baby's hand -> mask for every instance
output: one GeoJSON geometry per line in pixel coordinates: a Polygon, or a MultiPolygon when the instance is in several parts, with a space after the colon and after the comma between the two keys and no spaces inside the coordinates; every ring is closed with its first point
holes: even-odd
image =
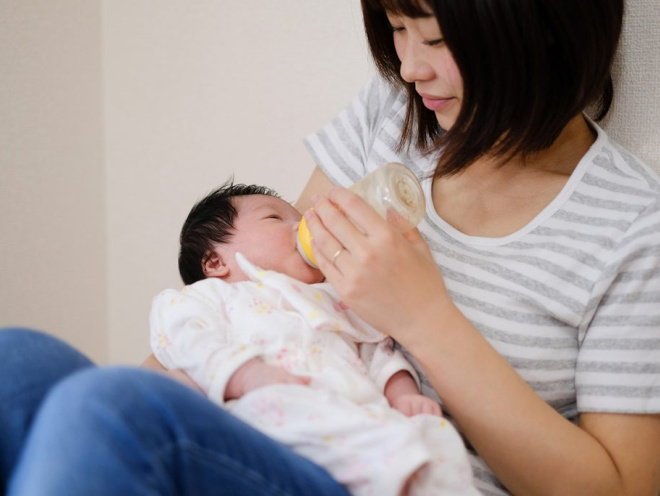
{"type": "Polygon", "coordinates": [[[252,359],[241,366],[232,376],[228,382],[225,391],[225,401],[239,398],[251,391],[258,388],[274,384],[295,384],[308,385],[311,379],[307,377],[294,375],[282,368],[264,363],[261,359],[252,359]]]}
{"type": "Polygon", "coordinates": [[[392,399],[391,406],[402,413],[407,416],[412,416],[422,414],[428,414],[440,416],[443,415],[439,404],[431,399],[421,394],[404,394],[392,399]]]}

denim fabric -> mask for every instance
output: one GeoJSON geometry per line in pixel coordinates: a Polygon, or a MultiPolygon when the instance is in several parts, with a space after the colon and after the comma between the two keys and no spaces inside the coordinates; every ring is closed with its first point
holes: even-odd
{"type": "Polygon", "coordinates": [[[0,338],[0,406],[0,426],[15,418],[27,419],[20,435],[10,437],[5,451],[5,431],[1,433],[0,449],[8,454],[2,472],[9,475],[8,495],[126,496],[135,495],[166,495],[348,496],[346,490],[331,478],[326,471],[252,428],[209,401],[204,396],[161,375],[140,369],[119,367],[96,368],[74,351],[50,337],[25,331],[0,331],[10,333],[0,338]],[[19,386],[12,388],[4,384],[22,376],[31,376],[30,384],[42,383],[39,397],[35,394],[24,403],[19,386]],[[4,358],[8,341],[15,353],[32,357],[6,369],[4,358]],[[35,364],[58,363],[56,373],[46,371],[35,364]],[[14,403],[4,408],[6,398],[14,403]]]}
{"type": "Polygon", "coordinates": [[[61,379],[77,371],[93,365],[91,361],[70,346],[45,334],[25,329],[12,328],[0,330],[0,494],[4,493],[8,477],[12,473],[20,450],[23,445],[34,415],[49,390],[61,379]]]}

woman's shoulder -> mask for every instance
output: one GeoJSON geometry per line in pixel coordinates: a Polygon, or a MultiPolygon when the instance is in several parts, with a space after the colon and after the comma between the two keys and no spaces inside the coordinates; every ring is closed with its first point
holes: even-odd
{"type": "Polygon", "coordinates": [[[597,126],[598,138],[594,146],[595,152],[591,160],[591,173],[604,177],[610,176],[619,186],[618,190],[640,195],[650,198],[660,198],[660,178],[659,174],[633,153],[615,141],[601,128],[597,126]]]}
{"type": "Polygon", "coordinates": [[[393,108],[397,110],[406,106],[407,96],[404,88],[398,86],[394,83],[385,79],[376,73],[358,93],[358,98],[367,105],[371,107],[380,107],[393,108]]]}
{"type": "Polygon", "coordinates": [[[384,131],[397,139],[405,116],[407,103],[407,96],[404,89],[385,79],[379,75],[375,75],[363,86],[350,104],[340,113],[335,121],[344,119],[344,125],[355,130],[362,129],[361,134],[375,141],[384,131]]]}
{"type": "Polygon", "coordinates": [[[304,144],[320,168],[333,183],[349,186],[361,178],[374,168],[389,162],[400,162],[408,164],[409,160],[397,153],[397,146],[405,116],[407,97],[405,91],[379,76],[375,76],[363,87],[349,105],[323,127],[305,138],[304,144]]]}
{"type": "Polygon", "coordinates": [[[660,178],[657,172],[628,150],[609,137],[602,129],[597,127],[598,137],[586,158],[586,162],[578,166],[583,168],[579,182],[566,206],[567,211],[578,211],[585,217],[583,221],[594,226],[606,245],[621,248],[620,253],[624,253],[636,246],[657,246],[657,234],[660,229],[660,178]]]}

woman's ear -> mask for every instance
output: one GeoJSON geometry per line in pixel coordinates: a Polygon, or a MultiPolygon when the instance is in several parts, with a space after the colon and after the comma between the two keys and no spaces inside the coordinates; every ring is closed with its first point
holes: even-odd
{"type": "Polygon", "coordinates": [[[202,268],[206,278],[214,277],[224,279],[229,275],[230,270],[228,265],[224,261],[221,255],[214,251],[208,252],[202,262],[202,268]]]}

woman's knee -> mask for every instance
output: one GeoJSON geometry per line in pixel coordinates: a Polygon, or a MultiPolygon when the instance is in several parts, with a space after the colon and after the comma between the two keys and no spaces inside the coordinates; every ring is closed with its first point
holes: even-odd
{"type": "Polygon", "coordinates": [[[0,330],[0,387],[0,403],[13,411],[34,409],[38,408],[44,396],[60,381],[80,370],[94,366],[90,360],[75,349],[57,338],[35,330],[20,328],[9,328],[0,330]]]}
{"type": "Polygon", "coordinates": [[[6,328],[0,330],[0,441],[0,494],[7,478],[13,471],[20,453],[30,430],[35,416],[49,392],[63,379],[81,370],[93,366],[92,362],[72,347],[54,337],[42,332],[24,328],[6,328]]]}
{"type": "Polygon", "coordinates": [[[57,385],[51,392],[44,407],[58,412],[65,412],[69,415],[86,415],[102,409],[111,409],[117,411],[142,409],[144,404],[148,404],[154,389],[158,389],[158,380],[154,381],[153,374],[142,369],[126,367],[101,367],[82,371],[67,378],[57,385]]]}
{"type": "Polygon", "coordinates": [[[67,374],[82,368],[94,365],[92,361],[70,345],[53,336],[43,332],[31,329],[17,327],[0,329],[0,366],[3,378],[10,378],[12,373],[24,375],[38,373],[50,377],[59,378],[67,374]]]}
{"type": "Polygon", "coordinates": [[[47,333],[35,329],[22,327],[5,327],[0,329],[0,344],[4,345],[25,346],[38,346],[47,343],[59,343],[64,344],[61,340],[47,333]]]}
{"type": "Polygon", "coordinates": [[[46,484],[50,492],[43,494],[174,494],[173,492],[152,488],[151,484],[170,484],[169,471],[176,469],[172,447],[174,440],[172,424],[158,406],[157,395],[163,392],[162,382],[167,383],[167,379],[137,368],[116,367],[86,369],[68,377],[57,384],[44,400],[32,425],[29,437],[23,449],[12,483],[26,495],[35,485],[46,484]]]}
{"type": "Polygon", "coordinates": [[[96,432],[99,436],[109,435],[118,429],[130,428],[137,430],[133,434],[139,436],[159,436],[172,431],[166,427],[172,416],[171,405],[181,402],[185,404],[186,394],[198,394],[156,373],[134,367],[104,367],[86,370],[73,375],[60,383],[51,391],[40,412],[43,422],[58,422],[62,424],[59,428],[64,431],[68,429],[78,432],[85,430],[96,432]]]}

